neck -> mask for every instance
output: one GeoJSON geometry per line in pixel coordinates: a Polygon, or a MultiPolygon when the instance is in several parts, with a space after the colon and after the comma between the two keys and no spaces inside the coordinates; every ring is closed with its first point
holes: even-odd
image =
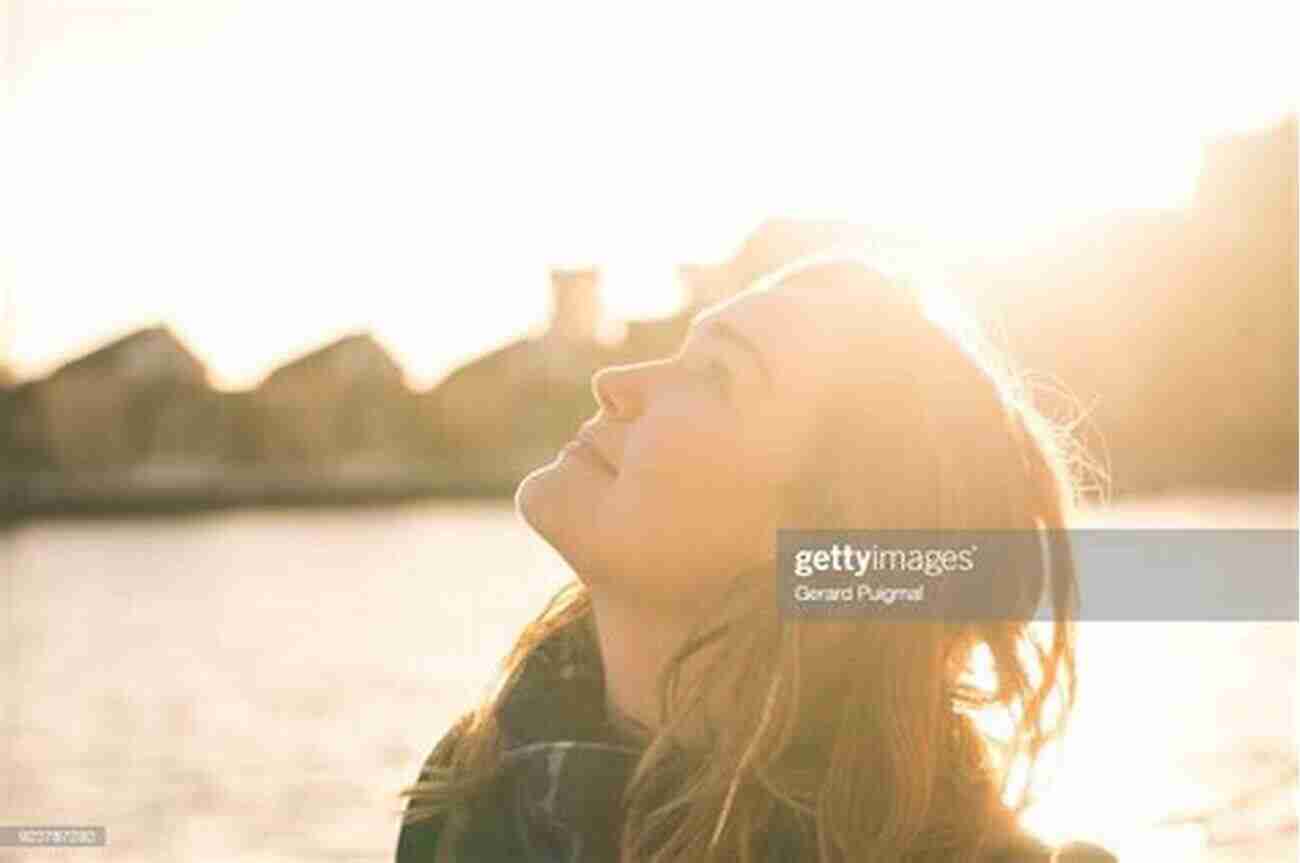
{"type": "MultiPolygon", "coordinates": [[[[617,598],[592,593],[592,608],[604,671],[606,708],[612,723],[639,737],[659,730],[660,723],[657,686],[659,677],[673,653],[684,643],[691,621],[632,602],[624,602],[617,598]]],[[[686,662],[682,669],[683,682],[690,684],[692,669],[710,648],[706,648],[686,662]]]]}

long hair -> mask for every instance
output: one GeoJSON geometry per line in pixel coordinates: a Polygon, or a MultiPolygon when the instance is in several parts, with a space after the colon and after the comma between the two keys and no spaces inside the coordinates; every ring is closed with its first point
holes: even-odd
{"type": "MultiPolygon", "coordinates": [[[[791,528],[1044,529],[1051,538],[1040,565],[998,576],[1017,579],[1032,598],[1051,594],[1052,634],[1045,644],[1028,620],[797,620],[780,614],[770,568],[739,574],[668,662],[657,684],[659,718],[626,788],[620,863],[761,860],[774,827],[802,832],[821,861],[970,861],[1020,835],[1018,818],[1033,801],[1028,781],[1017,800],[1008,800],[1011,777],[1017,769],[1031,775],[1046,745],[1062,733],[1076,695],[1072,610],[1077,590],[1073,560],[1064,533],[1079,502],[1081,469],[1091,468],[1069,424],[1052,419],[1035,405],[1027,378],[1020,375],[973,329],[942,325],[927,312],[919,292],[902,279],[886,279],[851,256],[806,261],[782,274],[861,287],[864,306],[880,325],[862,328],[862,343],[844,346],[851,365],[835,371],[834,386],[816,412],[816,435],[792,484],[779,490],[791,528]],[[735,708],[712,720],[707,749],[683,760],[686,733],[722,691],[735,708]],[[1010,731],[1000,739],[980,726],[981,716],[1000,713],[1010,731]],[[708,660],[698,674],[684,675],[682,667],[699,656],[708,660]],[[984,686],[973,680],[977,659],[985,660],[984,686]]],[[[526,627],[505,660],[495,692],[453,728],[457,742],[434,749],[418,782],[400,793],[412,798],[407,823],[445,812],[448,830],[457,830],[471,800],[496,778],[502,741],[492,710],[514,685],[529,654],[548,638],[594,627],[588,589],[574,580],[526,627]]]]}

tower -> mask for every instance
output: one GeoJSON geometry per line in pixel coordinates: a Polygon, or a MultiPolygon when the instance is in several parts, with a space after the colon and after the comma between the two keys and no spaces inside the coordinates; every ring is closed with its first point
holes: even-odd
{"type": "Polygon", "coordinates": [[[688,308],[697,309],[707,306],[726,298],[740,289],[731,278],[726,264],[707,264],[689,263],[678,266],[679,279],[686,291],[685,303],[688,308]]]}
{"type": "Polygon", "coordinates": [[[567,269],[553,268],[550,274],[552,290],[552,315],[547,337],[568,343],[588,343],[596,341],[601,315],[600,284],[600,271],[596,267],[567,269]]]}

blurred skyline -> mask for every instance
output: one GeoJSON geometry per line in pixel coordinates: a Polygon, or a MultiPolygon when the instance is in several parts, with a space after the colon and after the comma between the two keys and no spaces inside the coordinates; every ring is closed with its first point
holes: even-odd
{"type": "Polygon", "coordinates": [[[454,11],[386,2],[338,9],[300,2],[9,2],[4,10],[8,113],[3,135],[12,225],[0,358],[28,379],[136,327],[164,321],[191,346],[221,388],[251,387],[275,365],[356,328],[369,328],[422,387],[468,357],[545,322],[548,312],[547,268],[590,263],[603,268],[606,314],[615,319],[671,313],[681,298],[674,265],[723,259],[768,215],[843,218],[917,236],[954,255],[1004,255],[1049,239],[1053,231],[1115,209],[1184,207],[1196,186],[1203,142],[1215,136],[1268,126],[1296,108],[1292,4],[1245,3],[1214,9],[1106,3],[1062,14],[1033,5],[934,10],[919,6],[852,20],[804,8],[797,17],[717,9],[635,20],[599,6],[572,12],[484,5],[454,11]]]}

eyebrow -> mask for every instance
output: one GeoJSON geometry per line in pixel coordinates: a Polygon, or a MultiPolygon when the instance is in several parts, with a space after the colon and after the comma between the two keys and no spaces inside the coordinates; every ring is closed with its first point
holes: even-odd
{"type": "Polygon", "coordinates": [[[732,325],[724,321],[716,319],[698,328],[700,332],[713,334],[740,347],[751,356],[759,370],[766,386],[770,390],[774,387],[771,372],[765,361],[762,353],[753,342],[732,325]]]}

